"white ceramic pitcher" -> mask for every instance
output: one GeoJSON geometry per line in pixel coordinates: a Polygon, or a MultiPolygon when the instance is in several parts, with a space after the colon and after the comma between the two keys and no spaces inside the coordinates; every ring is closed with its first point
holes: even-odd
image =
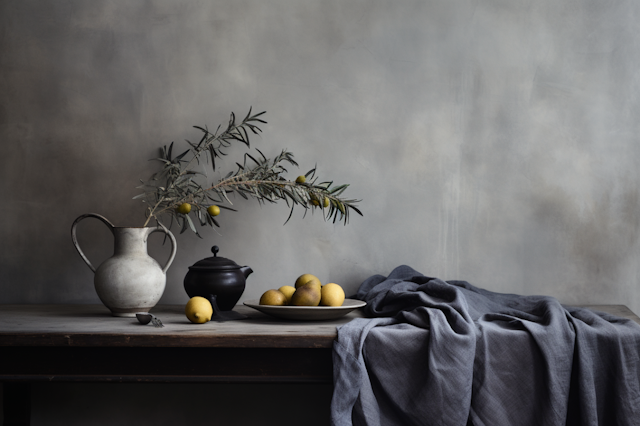
{"type": "Polygon", "coordinates": [[[164,227],[116,227],[103,216],[93,213],[89,213],[80,216],[74,221],[71,231],[73,244],[84,261],[94,273],[94,283],[97,294],[104,305],[111,310],[112,315],[122,317],[135,317],[135,312],[147,312],[157,304],[163,294],[166,283],[166,272],[173,261],[176,253],[177,245],[175,238],[171,232],[164,227]],[[82,251],[77,240],[76,231],[77,223],[88,217],[97,218],[108,226],[115,238],[114,255],[105,261],[96,269],[82,251]],[[155,232],[161,232],[167,235],[171,243],[171,254],[164,267],[147,254],[147,242],[148,236],[155,232]]]}

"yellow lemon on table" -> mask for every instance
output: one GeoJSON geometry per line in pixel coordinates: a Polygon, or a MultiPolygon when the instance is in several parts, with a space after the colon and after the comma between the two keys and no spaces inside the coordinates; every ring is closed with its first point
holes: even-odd
{"type": "Polygon", "coordinates": [[[265,292],[261,297],[259,303],[261,305],[265,305],[282,306],[286,304],[286,296],[282,292],[278,290],[270,289],[265,292]]]}
{"type": "Polygon", "coordinates": [[[341,286],[335,283],[327,283],[322,287],[321,292],[321,296],[320,305],[325,306],[342,306],[345,299],[345,295],[344,291],[341,286]]]}
{"type": "Polygon", "coordinates": [[[321,284],[320,280],[315,276],[311,274],[306,273],[298,277],[295,282],[295,288],[297,288],[309,282],[310,281],[314,280],[318,282],[318,284],[321,284]]]}
{"type": "Polygon", "coordinates": [[[185,308],[185,313],[188,319],[193,323],[201,324],[210,321],[213,313],[213,309],[211,303],[205,297],[195,296],[188,301],[185,308]]]}
{"type": "Polygon", "coordinates": [[[286,299],[286,305],[290,304],[291,298],[293,294],[296,290],[296,287],[286,285],[281,287],[277,290],[279,291],[285,295],[286,299]]]}

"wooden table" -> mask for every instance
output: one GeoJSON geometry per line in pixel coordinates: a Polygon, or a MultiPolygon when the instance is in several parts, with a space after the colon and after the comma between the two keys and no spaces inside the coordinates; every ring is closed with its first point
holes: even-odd
{"type": "Polygon", "coordinates": [[[332,383],[332,347],[337,327],[363,315],[358,309],[337,320],[301,322],[277,319],[240,304],[234,310],[249,317],[243,320],[193,324],[185,317],[183,305],[156,306],[152,311],[164,324],[163,329],[141,324],[134,318],[112,317],[103,305],[0,305],[0,382],[4,382],[4,425],[29,423],[29,383],[41,381],[90,382],[209,382],[246,383],[275,382],[332,383]]]}
{"type": "MultiPolygon", "coordinates": [[[[0,382],[4,382],[4,425],[29,424],[29,383],[41,381],[91,382],[287,382],[332,383],[332,347],[337,327],[363,315],[357,310],[338,320],[306,322],[297,322],[273,318],[245,306],[237,306],[235,310],[249,317],[243,320],[192,324],[186,319],[182,305],[158,306],[151,311],[164,322],[165,328],[142,325],[134,318],[113,318],[103,305],[0,305],[0,382]]],[[[640,322],[640,318],[623,305],[594,305],[588,307],[640,322]]]]}

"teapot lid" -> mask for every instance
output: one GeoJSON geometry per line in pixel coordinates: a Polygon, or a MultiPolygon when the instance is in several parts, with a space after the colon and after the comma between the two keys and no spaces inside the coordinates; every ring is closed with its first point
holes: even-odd
{"type": "Polygon", "coordinates": [[[189,269],[205,270],[229,270],[240,269],[241,267],[235,262],[233,260],[222,257],[216,257],[219,250],[219,246],[213,246],[211,250],[214,255],[215,256],[206,258],[197,262],[192,266],[189,267],[189,269]]]}

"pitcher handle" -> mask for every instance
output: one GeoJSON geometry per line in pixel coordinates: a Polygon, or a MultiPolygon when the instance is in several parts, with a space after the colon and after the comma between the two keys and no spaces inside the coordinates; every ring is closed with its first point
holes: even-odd
{"type": "Polygon", "coordinates": [[[174,236],[165,226],[160,223],[158,223],[159,226],[155,228],[149,228],[151,229],[147,235],[147,238],[151,234],[155,232],[161,232],[165,234],[169,237],[171,244],[171,253],[168,260],[162,270],[165,274],[172,263],[175,257],[177,250],[177,244],[176,240],[174,236]]]}
{"type": "Polygon", "coordinates": [[[76,228],[78,223],[82,220],[88,217],[93,217],[98,219],[107,225],[112,233],[114,233],[114,226],[109,220],[102,216],[98,214],[93,213],[89,213],[80,216],[73,222],[71,230],[72,241],[76,249],[84,261],[95,274],[96,269],[90,262],[81,249],[77,240],[76,228]]]}

